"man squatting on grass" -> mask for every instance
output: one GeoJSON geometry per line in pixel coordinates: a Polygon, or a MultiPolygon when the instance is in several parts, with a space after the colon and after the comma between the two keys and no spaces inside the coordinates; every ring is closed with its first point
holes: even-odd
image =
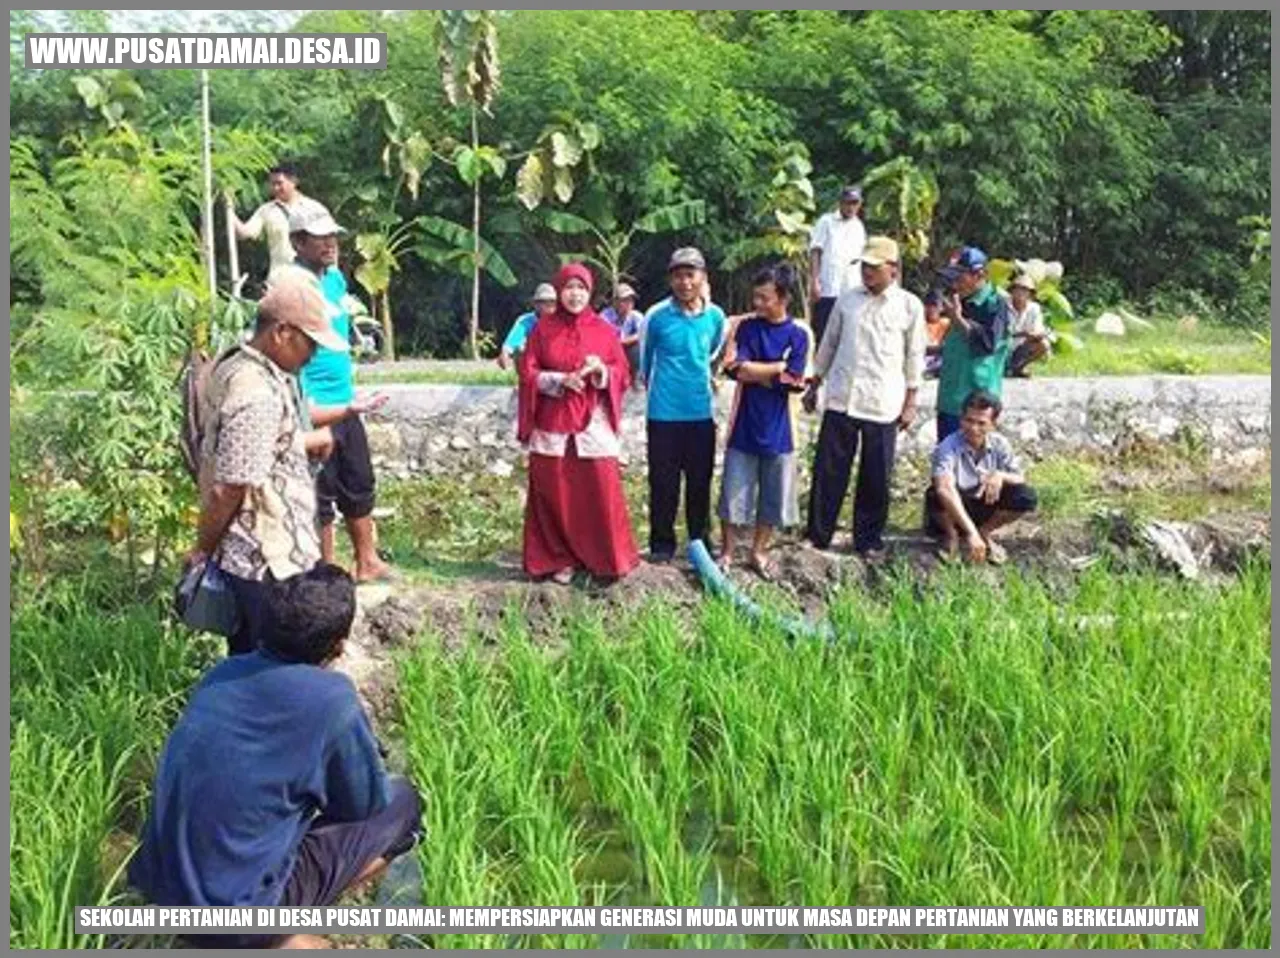
{"type": "MultiPolygon", "coordinates": [[[[153,798],[138,852],[129,866],[129,881],[152,903],[163,906],[327,906],[345,891],[376,876],[393,858],[411,851],[421,836],[422,801],[409,782],[386,773],[374,735],[350,678],[326,667],[340,657],[355,614],[355,584],[345,571],[322,562],[301,575],[267,585],[261,649],[222,660],[205,674],[165,745],[158,764],[153,798]]],[[[190,935],[195,947],[325,947],[325,940],[309,935],[190,935]]]]}
{"type": "Polygon", "coordinates": [[[641,328],[640,351],[641,376],[647,388],[648,481],[650,504],[650,561],[665,562],[673,558],[677,546],[674,528],[682,475],[684,480],[686,529],[689,541],[700,539],[708,545],[711,491],[715,460],[716,433],[713,407],[712,366],[724,342],[725,314],[706,294],[706,262],[699,250],[691,247],[677,249],[670,258],[668,271],[673,295],[650,311],[641,328]]]}
{"type": "Polygon", "coordinates": [[[887,236],[874,236],[867,242],[861,258],[862,288],[849,289],[837,301],[818,349],[804,405],[809,412],[816,408],[818,386],[826,380],[826,396],[811,486],[808,539],[823,550],[830,545],[849,482],[853,461],[861,445],[854,505],[853,534],[855,553],[874,560],[884,555],[883,533],[887,522],[898,431],[909,428],[916,418],[916,395],[922,379],[926,344],[924,310],[921,300],[898,285],[899,245],[887,236]]]}
{"type": "Polygon", "coordinates": [[[931,522],[941,529],[940,554],[947,559],[956,554],[959,536],[963,535],[970,559],[975,562],[1003,563],[1006,557],[1004,549],[991,536],[996,530],[1035,510],[1037,503],[1035,491],[1027,484],[1017,459],[1005,437],[994,431],[1001,408],[1000,400],[985,391],[975,391],[965,400],[958,430],[940,442],[933,450],[931,468],[932,483],[926,494],[926,504],[931,522]]]}
{"type": "Polygon", "coordinates": [[[347,346],[327,322],[324,298],[315,279],[295,269],[270,288],[259,303],[254,335],[248,343],[222,354],[211,373],[200,416],[203,425],[199,471],[200,507],[196,545],[186,558],[189,564],[214,558],[230,582],[240,614],[240,629],[227,639],[229,655],[252,652],[260,638],[268,584],[307,571],[319,560],[316,488],[308,457],[323,458],[333,449],[330,429],[308,430],[305,412],[294,375],[321,345],[338,350],[347,346]]]}
{"type": "Polygon", "coordinates": [[[348,345],[351,334],[351,319],[342,303],[347,294],[347,284],[338,266],[338,234],[345,232],[325,209],[304,209],[290,217],[289,228],[297,264],[319,280],[328,306],[328,323],[345,348],[339,349],[319,345],[311,359],[302,367],[299,378],[313,425],[331,428],[334,447],[316,482],[322,559],[332,564],[335,556],[335,507],[342,512],[353,547],[357,582],[384,580],[391,576],[391,569],[377,554],[376,528],[372,515],[375,502],[375,478],[362,414],[380,408],[388,398],[383,394],[357,398],[355,392],[353,363],[348,345]]]}
{"type": "Polygon", "coordinates": [[[742,319],[736,326],[731,355],[724,372],[738,382],[724,462],[719,511],[725,536],[720,562],[725,570],[732,565],[737,531],[754,525],[750,565],[762,578],[771,579],[775,573],[767,555],[774,528],[798,523],[795,483],[795,395],[803,389],[811,337],[810,329],[791,318],[788,307],[795,276],[791,268],[783,264],[765,267],[754,279],[753,302],[756,314],[742,319]]]}

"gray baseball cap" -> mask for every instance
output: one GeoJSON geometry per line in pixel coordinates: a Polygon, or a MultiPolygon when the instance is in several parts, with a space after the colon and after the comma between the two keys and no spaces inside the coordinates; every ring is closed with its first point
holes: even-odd
{"type": "Polygon", "coordinates": [[[347,231],[337,223],[327,209],[320,207],[318,208],[303,208],[292,213],[289,218],[289,233],[304,232],[314,236],[344,235],[347,231]]]}
{"type": "Polygon", "coordinates": [[[668,267],[669,272],[682,267],[688,267],[700,270],[706,270],[706,263],[702,253],[695,247],[685,247],[676,250],[671,256],[668,267]]]}
{"type": "Polygon", "coordinates": [[[535,290],[532,299],[533,302],[545,302],[543,301],[555,302],[557,298],[556,292],[553,286],[549,283],[544,282],[538,285],[535,290]]]}

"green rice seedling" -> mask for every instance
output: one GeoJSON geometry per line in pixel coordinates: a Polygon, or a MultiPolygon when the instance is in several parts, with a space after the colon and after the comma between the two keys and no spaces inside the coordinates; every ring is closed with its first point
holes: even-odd
{"type": "Polygon", "coordinates": [[[101,749],[90,746],[78,749],[37,734],[19,721],[11,738],[11,807],[10,812],[11,948],[78,948],[102,943],[101,936],[75,935],[70,918],[76,905],[109,904],[114,895],[118,874],[101,875],[99,854],[118,810],[120,782],[127,752],[108,765],[101,749]]]}
{"type": "MultiPolygon", "coordinates": [[[[467,862],[466,878],[433,891],[441,900],[483,889],[498,903],[518,903],[537,893],[628,903],[693,903],[726,875],[743,904],[1174,904],[1204,900],[1220,944],[1270,943],[1269,567],[1261,563],[1221,586],[1178,583],[1147,572],[1096,567],[1072,581],[994,579],[965,568],[943,572],[930,587],[892,576],[873,592],[845,587],[831,599],[838,640],[828,646],[790,644],[776,629],[747,622],[721,602],[707,602],[684,626],[672,611],[653,604],[604,628],[598,617],[579,609],[565,623],[569,651],[552,657],[521,636],[488,656],[413,653],[402,672],[406,707],[422,719],[406,724],[406,736],[418,742],[418,774],[456,779],[444,792],[453,818],[472,823],[423,849],[444,863],[467,862]],[[1170,610],[1187,613],[1170,628],[1170,610]]],[[[805,936],[809,945],[1087,946],[1196,944],[1192,937],[1064,933],[1055,935],[805,936]]],[[[707,945],[705,938],[592,935],[602,943],[707,945]]]]}

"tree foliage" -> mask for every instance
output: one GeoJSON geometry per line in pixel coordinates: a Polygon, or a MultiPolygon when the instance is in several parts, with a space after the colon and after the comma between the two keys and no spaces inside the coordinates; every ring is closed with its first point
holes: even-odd
{"type": "MultiPolygon", "coordinates": [[[[975,242],[997,257],[1062,261],[1065,292],[1078,306],[1194,294],[1228,318],[1257,324],[1269,316],[1269,282],[1249,261],[1250,218],[1270,209],[1270,16],[1264,11],[583,11],[314,11],[300,16],[295,28],[328,32],[380,30],[392,38],[386,71],[224,71],[213,74],[213,117],[220,139],[214,157],[241,157],[216,173],[246,203],[259,197],[266,156],[249,154],[250,144],[301,163],[305,191],[326,201],[354,235],[385,234],[418,217],[437,217],[471,236],[481,237],[508,270],[479,270],[480,331],[501,331],[563,255],[582,251],[581,238],[551,229],[535,207],[550,203],[613,237],[656,209],[701,201],[706,214],[629,248],[625,268],[647,303],[664,294],[666,257],[674,245],[700,245],[730,306],[745,306],[742,276],[764,256],[803,259],[808,226],[848,182],[868,181],[868,228],[895,233],[919,261],[913,278],[925,278],[942,250],[975,242]],[[779,184],[786,157],[802,151],[812,169],[779,184]]],[[[194,114],[199,89],[190,71],[139,71],[129,78],[145,95],[131,98],[127,84],[83,71],[11,70],[13,134],[29,144],[31,165],[43,175],[77,150],[75,136],[107,134],[114,122],[177,150],[194,114]]],[[[439,354],[457,354],[466,342],[472,290],[447,240],[414,241],[390,276],[392,315],[401,343],[439,354]]],[[[33,223],[15,237],[15,298],[21,306],[31,292],[30,255],[53,241],[33,223]]],[[[11,41],[25,22],[82,30],[91,22],[30,13],[11,20],[11,41]]],[[[360,264],[355,247],[343,249],[349,271],[360,264]]],[[[225,14],[229,28],[251,14],[225,14]]]]}

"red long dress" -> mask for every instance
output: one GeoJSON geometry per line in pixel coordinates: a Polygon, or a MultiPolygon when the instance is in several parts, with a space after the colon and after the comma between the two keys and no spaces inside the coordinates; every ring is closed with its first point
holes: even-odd
{"type": "Polygon", "coordinates": [[[575,316],[562,308],[538,320],[519,362],[518,439],[527,444],[536,430],[568,435],[564,456],[545,455],[531,449],[529,460],[529,483],[523,535],[523,563],[526,574],[535,577],[549,576],[566,568],[584,568],[600,578],[620,578],[633,570],[640,561],[623,492],[618,458],[581,458],[575,436],[587,429],[597,405],[603,407],[610,428],[617,434],[620,430],[623,400],[630,381],[628,362],[614,330],[590,308],[575,316]],[[539,392],[537,379],[542,372],[570,373],[580,370],[587,355],[599,355],[609,373],[603,390],[589,382],[580,394],[567,390],[558,397],[539,392]]]}

